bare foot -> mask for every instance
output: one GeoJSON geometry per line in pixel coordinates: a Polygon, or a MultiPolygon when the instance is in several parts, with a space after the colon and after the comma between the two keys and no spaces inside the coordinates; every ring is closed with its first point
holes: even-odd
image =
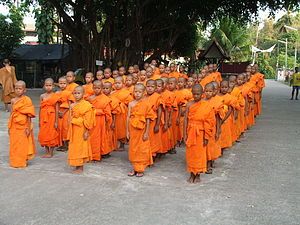
{"type": "Polygon", "coordinates": [[[194,179],[194,174],[193,176],[192,172],[188,180],[186,181],[189,183],[193,183],[194,179]]]}
{"type": "Polygon", "coordinates": [[[195,176],[194,183],[199,183],[200,181],[200,174],[198,174],[195,176]]]}
{"type": "Polygon", "coordinates": [[[52,155],[50,154],[46,154],[42,156],[40,157],[42,158],[52,158],[52,155]]]}
{"type": "Polygon", "coordinates": [[[144,175],[144,173],[142,172],[138,172],[138,174],[137,172],[135,176],[138,177],[143,177],[144,175]]]}
{"type": "Polygon", "coordinates": [[[128,174],[128,176],[132,177],[136,175],[136,172],[134,171],[130,171],[128,174]]]}
{"type": "Polygon", "coordinates": [[[79,166],[75,168],[72,173],[75,174],[82,174],[83,172],[83,166],[79,166]]]}

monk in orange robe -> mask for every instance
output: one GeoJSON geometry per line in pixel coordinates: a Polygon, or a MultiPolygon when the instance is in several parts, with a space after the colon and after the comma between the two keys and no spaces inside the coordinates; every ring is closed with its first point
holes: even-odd
{"type": "Polygon", "coordinates": [[[146,96],[153,111],[155,113],[153,118],[150,122],[150,127],[149,136],[152,156],[155,157],[158,152],[162,149],[162,145],[160,125],[162,117],[162,107],[163,103],[162,100],[161,95],[156,92],[155,92],[157,88],[157,82],[154,80],[151,80],[151,79],[147,81],[146,86],[146,90],[147,94],[146,96]]]}
{"type": "Polygon", "coordinates": [[[47,78],[44,83],[45,93],[40,96],[40,105],[39,122],[40,128],[39,132],[38,139],[42,147],[45,147],[46,154],[41,157],[45,158],[49,158],[53,157],[54,146],[55,147],[59,146],[59,140],[58,125],[56,115],[57,117],[56,110],[56,104],[59,99],[59,95],[58,95],[53,92],[54,86],[54,82],[52,78],[47,78]]]}
{"type": "Polygon", "coordinates": [[[133,100],[133,98],[128,90],[127,90],[123,88],[124,83],[122,77],[116,77],[115,80],[114,86],[115,90],[111,95],[116,98],[121,102],[120,106],[122,110],[119,114],[116,114],[116,129],[115,129],[117,140],[118,140],[120,144],[119,151],[124,151],[124,146],[126,142],[126,122],[128,107],[129,102],[133,100]]]}
{"type": "Polygon", "coordinates": [[[68,161],[69,165],[75,167],[73,173],[82,173],[83,169],[84,163],[89,162],[92,158],[92,152],[90,140],[90,130],[94,127],[95,123],[95,112],[91,104],[87,101],[83,99],[84,94],[84,90],[82,86],[79,86],[74,89],[73,94],[75,102],[70,105],[70,124],[68,132],[69,146],[68,157],[68,161]]]}
{"type": "Polygon", "coordinates": [[[170,64],[170,69],[169,78],[174,78],[178,79],[179,78],[181,74],[177,71],[177,65],[173,63],[170,64]]]}
{"type": "Polygon", "coordinates": [[[262,90],[265,86],[264,77],[264,75],[258,72],[258,65],[256,64],[251,67],[251,75],[250,82],[251,80],[254,84],[255,82],[256,87],[254,91],[255,97],[254,107],[255,111],[255,116],[260,114],[261,113],[262,103],[261,105],[262,94],[262,90]]]}
{"type": "Polygon", "coordinates": [[[136,84],[134,90],[134,96],[135,100],[129,103],[128,109],[127,124],[126,128],[127,132],[127,137],[129,140],[129,160],[133,166],[133,170],[127,174],[130,176],[142,177],[146,168],[153,164],[151,149],[150,138],[149,140],[150,120],[155,118],[155,114],[152,109],[147,98],[144,97],[145,91],[145,86],[141,84],[136,84]]]}
{"type": "Polygon", "coordinates": [[[83,85],[85,96],[84,94],[84,99],[86,99],[94,94],[93,87],[94,76],[92,72],[87,72],[85,76],[85,80],[86,84],[84,85],[83,85]]]}
{"type": "Polygon", "coordinates": [[[2,86],[2,100],[4,103],[5,107],[5,111],[10,111],[9,105],[11,104],[11,100],[14,96],[15,98],[14,89],[14,85],[17,81],[15,71],[15,67],[10,65],[10,61],[8,59],[4,59],[3,62],[4,67],[0,69],[0,83],[2,86]]]}
{"type": "Polygon", "coordinates": [[[220,96],[216,95],[218,90],[217,89],[213,83],[210,83],[205,86],[205,90],[204,92],[205,96],[204,100],[208,102],[212,108],[213,108],[215,117],[214,118],[213,124],[214,124],[212,132],[213,136],[209,139],[209,142],[207,148],[207,157],[208,163],[207,168],[208,166],[207,174],[211,174],[214,161],[220,157],[221,155],[221,148],[219,144],[220,130],[221,121],[224,117],[224,106],[222,98],[220,96]]]}
{"type": "Polygon", "coordinates": [[[184,125],[184,140],[186,144],[186,155],[187,169],[190,173],[190,177],[188,182],[193,183],[200,182],[200,173],[203,173],[207,171],[207,146],[210,140],[213,136],[213,130],[215,117],[214,116],[214,111],[208,101],[201,101],[201,97],[203,93],[202,85],[197,84],[194,85],[192,90],[193,94],[193,100],[187,104],[184,125]]]}
{"type": "Polygon", "coordinates": [[[66,88],[66,90],[71,92],[72,93],[76,86],[77,88],[78,84],[75,83],[75,73],[73,71],[69,71],[67,72],[65,78],[66,76],[67,84],[68,84],[66,88]]]}
{"type": "Polygon", "coordinates": [[[244,86],[244,74],[239,74],[237,77],[237,86],[240,90],[241,91],[241,95],[244,101],[244,107],[242,107],[239,111],[238,117],[240,130],[240,131],[242,135],[245,131],[247,126],[246,125],[246,112],[248,101],[248,92],[249,90],[246,91],[245,89],[243,92],[244,86]]]}
{"type": "Polygon", "coordinates": [[[95,111],[95,126],[91,129],[90,134],[90,138],[92,153],[92,161],[99,161],[103,158],[107,158],[110,157],[110,153],[112,150],[110,146],[110,142],[109,138],[110,138],[109,132],[112,121],[111,110],[111,99],[102,93],[102,81],[94,81],[93,84],[94,95],[90,96],[87,100],[92,104],[95,111]]]}
{"type": "Polygon", "coordinates": [[[109,83],[114,84],[114,79],[112,77],[112,73],[110,68],[105,68],[104,71],[104,78],[102,80],[103,84],[106,82],[111,82],[109,83]]]}
{"type": "Polygon", "coordinates": [[[203,88],[204,89],[207,84],[212,82],[214,81],[214,77],[209,75],[207,72],[207,70],[203,69],[201,71],[201,75],[202,77],[200,83],[200,84],[203,88]]]}
{"type": "Polygon", "coordinates": [[[27,166],[27,161],[34,158],[35,152],[34,140],[33,133],[33,126],[30,118],[35,118],[34,106],[30,98],[25,95],[26,89],[26,85],[24,81],[17,81],[15,84],[15,91],[16,97],[11,100],[12,106],[12,110],[9,119],[8,123],[9,141],[10,145],[9,160],[10,166],[16,168],[23,168],[27,166]]]}
{"type": "Polygon", "coordinates": [[[104,73],[103,70],[98,70],[96,73],[96,80],[98,80],[102,81],[104,77],[104,73]]]}
{"type": "Polygon", "coordinates": [[[129,75],[126,76],[125,81],[125,86],[124,88],[129,91],[132,96],[133,96],[134,85],[133,84],[133,76],[129,74],[129,75]]]}
{"type": "Polygon", "coordinates": [[[69,106],[71,102],[75,102],[71,92],[67,90],[66,91],[67,83],[66,77],[60,77],[58,83],[60,90],[55,93],[59,96],[59,98],[56,104],[56,123],[58,124],[59,140],[59,145],[60,147],[56,150],[61,151],[66,151],[67,149],[68,136],[69,120],[69,106]]]}
{"type": "Polygon", "coordinates": [[[180,117],[178,109],[179,109],[177,102],[176,90],[177,84],[177,79],[173,77],[172,77],[168,79],[168,89],[170,93],[170,97],[171,97],[170,101],[173,102],[172,106],[172,110],[170,112],[170,116],[171,122],[169,125],[172,132],[172,142],[171,150],[168,152],[171,154],[176,154],[176,148],[175,150],[177,143],[177,133],[178,135],[180,117]]]}
{"type": "Polygon", "coordinates": [[[227,92],[229,92],[229,82],[225,80],[224,79],[221,83],[219,96],[223,98],[224,106],[226,113],[224,118],[221,122],[220,147],[221,145],[222,152],[223,154],[223,150],[228,148],[232,146],[233,142],[232,136],[233,128],[233,122],[234,118],[233,114],[233,110],[236,106],[237,102],[235,98],[227,92]]]}

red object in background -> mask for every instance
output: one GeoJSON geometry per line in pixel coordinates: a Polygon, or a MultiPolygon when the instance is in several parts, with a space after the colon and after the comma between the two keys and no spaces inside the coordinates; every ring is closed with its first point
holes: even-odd
{"type": "Polygon", "coordinates": [[[236,74],[242,73],[245,72],[246,68],[250,63],[251,62],[240,62],[224,63],[225,62],[221,63],[219,67],[219,71],[223,74],[223,73],[236,74]]]}

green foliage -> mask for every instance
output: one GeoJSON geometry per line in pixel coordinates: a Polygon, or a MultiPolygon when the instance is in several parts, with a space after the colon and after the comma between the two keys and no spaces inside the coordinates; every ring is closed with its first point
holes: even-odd
{"type": "Polygon", "coordinates": [[[5,15],[0,14],[0,31],[1,29],[0,38],[0,56],[3,57],[10,57],[12,52],[20,43],[24,36],[24,33],[22,29],[24,25],[23,24],[23,16],[22,11],[17,8],[13,6],[10,8],[9,15],[7,16],[3,16],[5,15]]]}

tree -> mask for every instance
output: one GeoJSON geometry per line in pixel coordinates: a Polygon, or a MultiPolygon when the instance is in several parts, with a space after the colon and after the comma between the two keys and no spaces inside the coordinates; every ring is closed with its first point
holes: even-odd
{"type": "Polygon", "coordinates": [[[23,16],[21,12],[15,7],[11,7],[9,13],[9,15],[7,16],[0,14],[0,31],[1,29],[0,36],[0,57],[5,58],[7,58],[11,56],[12,52],[20,43],[24,36],[24,33],[22,29],[23,27],[23,16]]]}

